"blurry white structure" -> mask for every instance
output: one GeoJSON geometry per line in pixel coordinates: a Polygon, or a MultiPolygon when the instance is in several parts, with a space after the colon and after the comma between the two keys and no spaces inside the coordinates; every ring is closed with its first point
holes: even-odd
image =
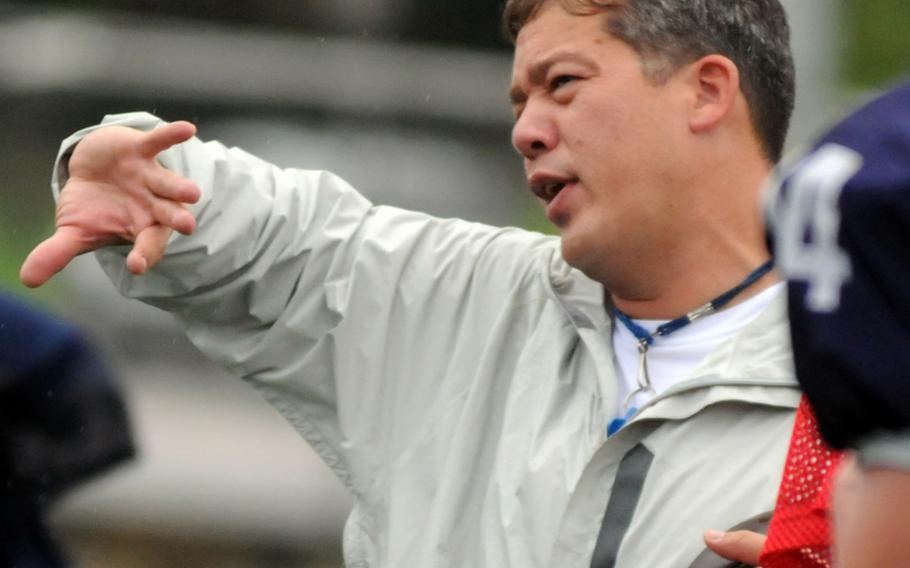
{"type": "Polygon", "coordinates": [[[788,147],[793,147],[810,142],[843,112],[845,100],[837,88],[837,75],[841,52],[840,34],[840,3],[823,0],[781,0],[787,11],[791,27],[791,41],[795,57],[797,76],[797,100],[788,147]]]}
{"type": "Polygon", "coordinates": [[[4,77],[2,88],[28,92],[59,90],[117,95],[140,95],[150,92],[167,99],[268,106],[281,105],[364,115],[393,115],[507,125],[511,120],[508,92],[510,59],[504,55],[428,46],[413,47],[372,41],[244,31],[230,27],[203,26],[170,19],[159,20],[134,17],[103,18],[84,12],[62,11],[44,15],[27,12],[0,22],[0,73],[4,77]]]}

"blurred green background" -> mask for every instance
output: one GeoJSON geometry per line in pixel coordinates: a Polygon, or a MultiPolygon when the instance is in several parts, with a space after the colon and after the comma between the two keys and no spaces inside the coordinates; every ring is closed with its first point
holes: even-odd
{"type": "Polygon", "coordinates": [[[910,3],[905,0],[847,0],[844,7],[843,20],[844,45],[841,70],[845,85],[855,89],[873,89],[890,83],[906,75],[910,65],[910,3]]]}

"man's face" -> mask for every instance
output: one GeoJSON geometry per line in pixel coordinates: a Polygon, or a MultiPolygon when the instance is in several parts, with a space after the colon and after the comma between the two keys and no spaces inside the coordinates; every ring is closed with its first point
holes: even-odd
{"type": "Polygon", "coordinates": [[[672,245],[673,228],[685,195],[672,191],[683,156],[675,149],[682,141],[679,135],[687,130],[684,92],[675,76],[661,86],[648,81],[642,74],[641,59],[633,49],[605,32],[603,14],[580,16],[569,14],[556,2],[550,2],[523,28],[517,38],[512,83],[512,98],[516,119],[512,137],[515,148],[523,157],[530,187],[545,205],[547,217],[560,229],[564,258],[572,265],[603,282],[603,270],[632,270],[648,248],[672,245]]]}

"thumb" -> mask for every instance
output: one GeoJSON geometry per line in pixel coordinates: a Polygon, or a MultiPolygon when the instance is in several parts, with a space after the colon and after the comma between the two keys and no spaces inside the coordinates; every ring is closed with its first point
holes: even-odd
{"type": "Polygon", "coordinates": [[[61,228],[56,231],[54,235],[44,241],[32,250],[24,262],[20,270],[20,278],[24,285],[31,288],[39,287],[60,271],[76,256],[90,249],[80,239],[65,228],[61,228]]]}
{"type": "Polygon", "coordinates": [[[709,531],[704,534],[705,545],[717,554],[727,559],[743,563],[752,566],[758,566],[761,553],[767,537],[761,534],[749,531],[733,531],[729,532],[709,531]]]}

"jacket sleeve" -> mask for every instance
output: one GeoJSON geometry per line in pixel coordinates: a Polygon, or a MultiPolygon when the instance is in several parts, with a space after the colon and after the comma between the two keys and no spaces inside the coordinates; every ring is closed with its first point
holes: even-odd
{"type": "MultiPolygon", "coordinates": [[[[198,349],[256,387],[294,425],[344,481],[350,484],[351,460],[373,461],[406,446],[435,398],[447,395],[446,382],[467,380],[473,372],[462,363],[484,347],[484,332],[502,324],[503,315],[532,290],[542,290],[540,266],[553,256],[555,240],[514,229],[501,229],[455,220],[444,220],[388,207],[376,207],[339,178],[322,171],[283,170],[235,148],[193,139],[161,154],[158,159],[170,169],[199,183],[204,197],[192,208],[197,217],[197,231],[190,237],[175,235],[161,264],[140,278],[125,270],[125,246],[99,251],[101,265],[123,293],[174,313],[198,349]]],[[[150,130],[163,122],[149,114],[108,116],[102,125],[119,124],[150,130]]],[[[67,150],[91,129],[79,132],[63,144],[54,186],[59,192],[67,150]]]]}

